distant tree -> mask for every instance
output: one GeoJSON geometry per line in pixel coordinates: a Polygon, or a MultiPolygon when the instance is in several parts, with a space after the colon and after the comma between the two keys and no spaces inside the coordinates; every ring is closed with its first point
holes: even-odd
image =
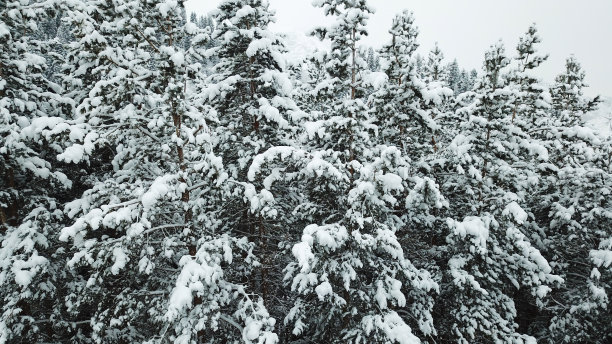
{"type": "Polygon", "coordinates": [[[453,90],[455,94],[458,94],[460,90],[461,76],[458,63],[456,59],[451,63],[447,65],[445,74],[446,76],[446,85],[453,90]]]}
{"type": "Polygon", "coordinates": [[[377,72],[380,71],[381,66],[380,63],[380,58],[378,54],[376,53],[372,47],[368,48],[367,62],[369,70],[377,72]]]}
{"type": "Polygon", "coordinates": [[[443,53],[436,42],[434,46],[428,54],[427,59],[425,62],[423,73],[426,81],[431,82],[442,81],[446,79],[443,63],[444,57],[443,53]]]}

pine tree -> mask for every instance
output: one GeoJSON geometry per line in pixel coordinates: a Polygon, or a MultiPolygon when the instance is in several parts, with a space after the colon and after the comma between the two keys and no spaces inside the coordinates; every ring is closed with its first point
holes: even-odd
{"type": "Polygon", "coordinates": [[[92,1],[72,10],[68,19],[74,23],[75,43],[71,44],[70,61],[66,83],[72,86],[73,99],[78,102],[69,137],[74,143],[58,156],[64,161],[74,163],[82,161],[103,167],[90,177],[90,188],[78,199],[69,203],[65,210],[74,223],[62,229],[60,239],[71,242],[71,257],[67,265],[76,276],[63,302],[79,329],[78,342],[128,342],[172,339],[176,342],[194,342],[218,332],[220,337],[256,339],[261,336],[274,339],[269,330],[273,324],[260,302],[251,299],[240,283],[240,274],[222,267],[236,258],[252,260],[252,244],[243,239],[216,232],[220,226],[217,217],[221,204],[217,198],[227,177],[220,159],[213,154],[211,133],[208,123],[216,120],[214,113],[204,108],[200,93],[206,34],[192,23],[187,23],[182,2],[132,2],[110,3],[92,1]],[[188,37],[189,49],[183,44],[188,37]]]}
{"type": "Polygon", "coordinates": [[[72,182],[54,157],[60,148],[42,132],[47,128],[64,121],[64,113],[70,106],[70,101],[62,96],[61,87],[49,79],[45,72],[49,66],[44,56],[52,44],[42,32],[57,13],[53,2],[23,1],[3,1],[0,7],[0,39],[3,43],[0,52],[0,278],[1,289],[0,343],[42,342],[51,339],[52,328],[59,312],[54,306],[57,296],[57,288],[63,284],[61,261],[53,260],[63,255],[56,250],[58,223],[62,216],[60,208],[72,182]]]}
{"type": "Polygon", "coordinates": [[[417,161],[425,155],[437,151],[437,140],[435,136],[440,127],[435,120],[440,114],[439,107],[446,98],[452,95],[452,90],[443,87],[438,82],[426,83],[417,75],[414,53],[418,47],[417,39],[418,30],[414,24],[414,17],[410,12],[406,11],[394,18],[392,27],[390,31],[392,38],[391,42],[383,47],[381,53],[385,60],[385,71],[390,81],[380,90],[371,96],[370,101],[373,105],[373,111],[379,125],[381,139],[383,143],[401,148],[403,152],[413,160],[417,161]]]}
{"type": "Polygon", "coordinates": [[[461,76],[458,63],[455,58],[451,63],[447,65],[446,70],[446,83],[454,92],[456,94],[460,93],[460,88],[461,76]]]}
{"type": "Polygon", "coordinates": [[[463,109],[465,121],[461,125],[461,131],[446,149],[448,167],[441,184],[443,194],[449,198],[451,218],[464,218],[459,221],[452,219],[447,220],[452,232],[447,236],[448,263],[443,268],[442,293],[437,305],[442,310],[449,310],[448,317],[438,314],[439,327],[445,330],[441,335],[444,339],[462,343],[479,342],[524,342],[534,339],[525,335],[526,329],[518,327],[516,302],[529,297],[539,302],[551,288],[547,285],[560,280],[553,273],[548,263],[530,241],[526,226],[528,215],[524,208],[529,189],[534,183],[528,170],[521,169],[517,163],[526,160],[529,153],[528,136],[512,123],[512,99],[507,80],[502,73],[509,62],[500,43],[486,52],[483,77],[478,82],[473,103],[463,109]]]}
{"type": "Polygon", "coordinates": [[[369,47],[367,53],[367,60],[368,68],[370,71],[377,72],[381,69],[380,63],[380,58],[376,53],[372,47],[369,47]]]}
{"type": "Polygon", "coordinates": [[[424,78],[427,82],[431,82],[442,81],[446,79],[443,63],[444,57],[443,53],[436,42],[434,46],[428,54],[427,59],[425,63],[423,72],[424,74],[424,78]]]}
{"type": "Polygon", "coordinates": [[[551,92],[553,100],[553,106],[558,116],[569,116],[571,123],[578,123],[580,114],[590,111],[595,109],[600,98],[590,99],[583,96],[583,88],[587,86],[584,81],[585,73],[582,69],[581,66],[573,55],[567,58],[565,68],[567,69],[555,79],[555,83],[551,88],[551,92]]]}
{"type": "Polygon", "coordinates": [[[546,338],[545,342],[564,343],[584,342],[605,343],[610,340],[607,329],[612,318],[609,309],[609,295],[612,289],[610,237],[612,237],[612,204],[609,197],[612,180],[609,167],[609,153],[603,140],[594,132],[585,126],[583,116],[598,104],[598,98],[592,99],[583,95],[585,74],[574,57],[567,59],[565,72],[558,76],[551,90],[553,97],[553,111],[536,128],[542,141],[546,144],[550,155],[549,164],[543,172],[543,179],[538,195],[541,227],[545,229],[545,245],[550,261],[564,279],[564,284],[554,290],[552,297],[555,301],[549,303],[547,309],[551,318],[548,329],[542,329],[542,336],[546,338]]]}
{"type": "Polygon", "coordinates": [[[539,55],[537,51],[537,45],[541,40],[537,33],[536,25],[531,25],[524,36],[521,37],[517,46],[517,55],[515,59],[518,64],[517,69],[513,71],[510,80],[516,87],[516,91],[512,120],[525,130],[529,130],[537,120],[545,119],[547,110],[550,108],[550,97],[548,92],[545,87],[541,85],[538,79],[530,73],[548,59],[548,55],[539,55]]]}
{"type": "Polygon", "coordinates": [[[409,175],[410,165],[399,149],[392,146],[376,146],[373,137],[375,127],[371,123],[370,112],[363,98],[367,93],[360,75],[368,66],[358,55],[358,40],[366,34],[365,22],[372,11],[365,1],[320,1],[316,3],[326,14],[336,16],[336,22],[331,28],[317,28],[314,33],[322,39],[331,39],[332,50],[322,58],[328,76],[315,89],[316,99],[326,106],[315,120],[304,124],[303,148],[287,147],[274,148],[259,156],[251,169],[251,174],[278,171],[281,166],[289,172],[286,176],[270,175],[271,181],[298,184],[302,200],[293,213],[298,214],[304,227],[301,238],[291,249],[295,259],[286,268],[286,280],[294,294],[295,301],[285,320],[291,325],[294,339],[328,343],[361,342],[381,343],[396,342],[418,342],[415,332],[423,337],[435,333],[429,311],[432,306],[430,292],[437,290],[437,286],[426,271],[420,270],[407,260],[395,234],[402,225],[400,218],[394,214],[396,206],[417,210],[421,204],[402,204],[407,195],[420,179],[409,175]]]}
{"type": "Polygon", "coordinates": [[[258,260],[251,263],[255,268],[244,275],[250,292],[260,297],[270,315],[278,319],[284,317],[288,308],[282,289],[282,271],[276,267],[285,265],[287,260],[286,252],[279,252],[277,248],[287,239],[282,236],[288,235],[287,225],[290,221],[291,194],[285,191],[287,198],[280,196],[273,199],[270,192],[278,189],[268,190],[269,182],[266,176],[254,175],[247,177],[247,172],[257,155],[273,147],[291,144],[294,123],[302,115],[292,97],[293,90],[283,55],[285,49],[282,37],[270,31],[267,26],[275,19],[266,1],[250,0],[246,1],[226,1],[221,3],[215,21],[220,23],[213,35],[220,45],[214,50],[219,59],[208,79],[204,96],[217,113],[220,121],[214,126],[217,136],[216,151],[222,158],[232,181],[223,198],[226,202],[221,216],[224,232],[233,232],[245,236],[254,246],[253,252],[258,260]]]}

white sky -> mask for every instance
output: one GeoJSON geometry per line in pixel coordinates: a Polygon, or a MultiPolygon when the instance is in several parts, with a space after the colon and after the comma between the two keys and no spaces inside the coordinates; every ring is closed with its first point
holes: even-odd
{"type": "MultiPolygon", "coordinates": [[[[508,53],[513,54],[518,39],[527,29],[532,22],[536,23],[543,41],[539,52],[550,53],[550,59],[540,67],[540,76],[547,82],[552,82],[555,76],[563,70],[565,58],[571,54],[575,55],[586,71],[589,88],[586,93],[612,96],[612,0],[402,0],[370,0],[369,2],[376,10],[368,25],[370,35],[362,44],[378,47],[388,40],[388,30],[394,15],[405,9],[413,11],[420,31],[419,39],[421,54],[426,54],[437,40],[448,62],[456,57],[461,67],[481,69],[484,51],[499,39],[504,41],[508,53]]],[[[269,0],[271,9],[276,10],[277,22],[270,28],[280,32],[307,32],[314,27],[327,23],[321,9],[312,7],[311,0],[269,0]]],[[[188,0],[186,4],[188,12],[194,11],[200,14],[206,14],[218,5],[219,0],[188,0]]]]}

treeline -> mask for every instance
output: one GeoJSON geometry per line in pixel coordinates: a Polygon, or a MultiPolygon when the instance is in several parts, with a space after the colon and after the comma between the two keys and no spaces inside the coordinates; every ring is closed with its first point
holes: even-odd
{"type": "Polygon", "coordinates": [[[583,115],[597,107],[598,100],[583,95],[585,73],[573,56],[549,87],[533,74],[548,57],[537,50],[540,40],[535,26],[530,26],[513,50],[496,43],[486,51],[481,72],[465,72],[455,61],[447,65],[437,44],[425,59],[417,57],[418,31],[410,11],[398,14],[390,25],[391,40],[376,52],[360,47],[372,10],[364,0],[318,0],[313,3],[336,21],[330,26],[315,29],[312,34],[331,43],[330,51],[317,51],[297,65],[285,62],[284,37],[267,29],[274,17],[265,0],[223,0],[212,17],[187,16],[183,1],[7,0],[0,3],[0,314],[0,343],[546,343],[609,343],[612,339],[610,296],[612,284],[612,141],[584,126],[583,115]]]}

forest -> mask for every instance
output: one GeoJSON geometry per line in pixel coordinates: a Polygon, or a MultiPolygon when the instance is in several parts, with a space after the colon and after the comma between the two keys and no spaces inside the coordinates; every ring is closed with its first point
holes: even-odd
{"type": "Polygon", "coordinates": [[[516,47],[493,41],[484,54],[481,70],[467,71],[455,61],[447,63],[439,46],[423,56],[417,52],[419,30],[409,9],[400,13],[389,24],[389,41],[379,50],[362,45],[373,10],[366,0],[313,0],[313,4],[333,20],[330,25],[314,29],[311,34],[330,45],[292,62],[287,59],[287,36],[268,29],[276,16],[266,0],[223,0],[211,15],[188,14],[183,0],[0,0],[0,344],[24,343],[273,344],[341,343],[458,344],[612,343],[612,137],[586,125],[584,116],[601,106],[600,98],[586,96],[585,71],[572,55],[554,80],[539,80],[537,70],[549,56],[538,51],[541,41],[536,24],[526,28],[516,47]]]}

